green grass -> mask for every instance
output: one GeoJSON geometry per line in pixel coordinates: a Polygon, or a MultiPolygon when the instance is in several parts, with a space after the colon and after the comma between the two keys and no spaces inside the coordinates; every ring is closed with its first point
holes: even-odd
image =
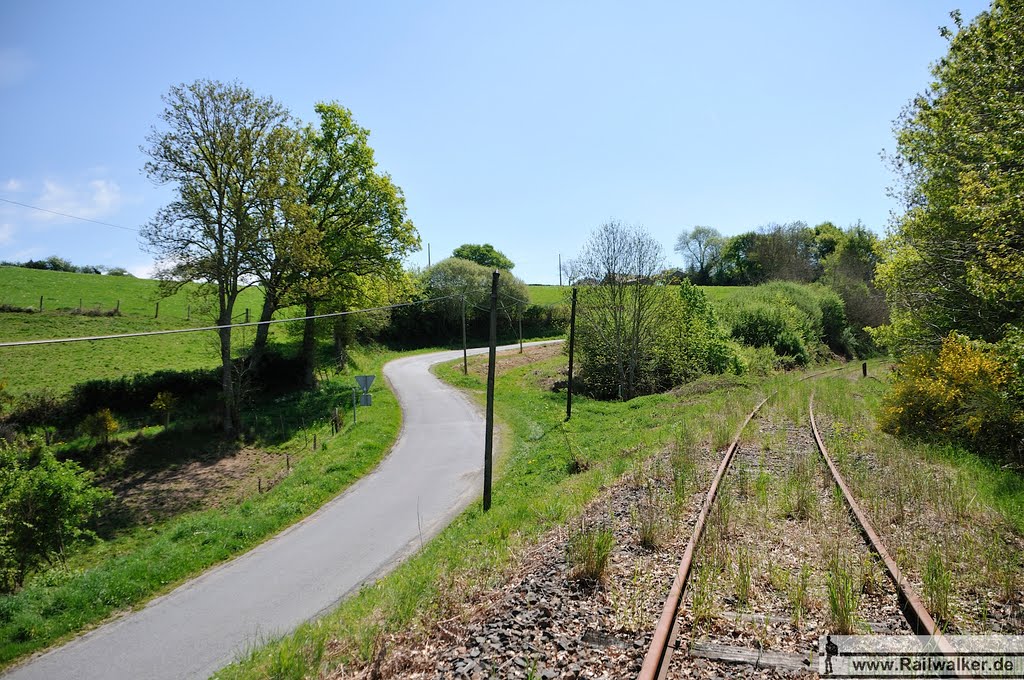
{"type": "MultiPolygon", "coordinates": [[[[886,383],[875,379],[858,379],[852,390],[847,381],[840,378],[824,378],[814,383],[816,413],[827,415],[840,424],[840,431],[828,437],[826,444],[838,459],[863,447],[877,452],[884,460],[915,467],[915,460],[946,466],[951,471],[952,479],[942,491],[961,491],[964,483],[968,484],[973,501],[995,511],[1019,533],[1024,534],[1024,475],[1012,468],[995,462],[998,457],[986,458],[953,444],[905,441],[877,432],[874,415],[880,411],[882,398],[888,388],[886,383]]],[[[884,362],[873,361],[869,363],[869,376],[884,376],[884,362]]],[[[851,455],[848,466],[840,465],[844,473],[856,480],[859,471],[853,469],[855,457],[851,455]]],[[[915,480],[901,476],[898,481],[904,487],[909,487],[915,480]]],[[[885,476],[871,475],[877,481],[884,480],[885,476]]],[[[911,493],[922,489],[908,488],[911,493]]]]}
{"type": "MultiPolygon", "coordinates": [[[[719,310],[731,305],[738,300],[748,297],[755,288],[742,286],[700,286],[701,290],[705,293],[711,303],[719,310]]],[[[572,287],[552,285],[533,284],[528,286],[530,302],[535,304],[544,305],[563,303],[567,303],[570,299],[572,287]]]]}
{"type": "Polygon", "coordinates": [[[720,313],[722,309],[750,296],[755,287],[749,286],[699,286],[709,301],[716,309],[720,313]]]}
{"type": "MultiPolygon", "coordinates": [[[[11,341],[108,335],[209,325],[214,323],[212,311],[200,309],[200,302],[191,295],[198,288],[190,286],[172,297],[160,300],[160,317],[155,319],[155,302],[158,298],[158,282],[137,278],[46,271],[12,267],[0,267],[0,303],[38,308],[40,294],[44,297],[44,311],[40,313],[0,313],[0,341],[11,341]],[[74,314],[67,310],[77,310],[80,298],[84,309],[113,309],[120,299],[121,317],[93,317],[74,314]],[[186,319],[190,304],[192,308],[190,321],[186,319]]],[[[151,337],[51,345],[0,348],[0,381],[6,381],[9,393],[16,394],[43,389],[64,393],[76,383],[91,379],[110,378],[159,370],[185,370],[219,366],[219,344],[213,331],[151,337]]],[[[250,309],[251,319],[255,321],[262,304],[262,291],[253,287],[242,294],[236,308],[236,321],[244,321],[245,307],[250,309]]],[[[239,345],[253,342],[253,329],[239,329],[234,332],[239,345]]],[[[286,340],[287,332],[281,324],[271,327],[271,340],[286,340]]]]}
{"type": "MultiPolygon", "coordinates": [[[[192,284],[172,297],[159,299],[158,281],[127,276],[114,276],[45,271],[17,267],[1,266],[0,274],[0,303],[38,308],[40,295],[44,297],[44,311],[77,310],[80,302],[84,309],[114,309],[119,300],[122,315],[154,319],[156,303],[160,299],[160,318],[180,323],[186,320],[188,305],[192,306],[193,322],[200,313],[199,303],[188,295],[198,288],[192,284]]],[[[244,314],[244,307],[251,307],[251,314],[257,314],[262,303],[262,291],[252,287],[241,294],[238,304],[239,311],[244,314]]]]}
{"type": "MultiPolygon", "coordinates": [[[[55,568],[31,577],[22,591],[12,596],[0,596],[0,667],[60,640],[124,608],[136,606],[212,566],[249,549],[312,512],[376,466],[398,435],[401,417],[398,403],[383,379],[378,379],[372,388],[374,407],[361,409],[357,425],[347,424],[338,436],[332,436],[324,414],[306,413],[322,443],[315,452],[307,449],[302,435],[266,449],[269,456],[292,454],[292,472],[266,494],[252,494],[239,504],[187,513],[155,525],[135,527],[110,540],[98,542],[71,556],[65,568],[55,568]]],[[[354,352],[356,367],[334,379],[347,388],[356,372],[380,376],[383,363],[399,355],[392,352],[354,352]]],[[[299,400],[310,398],[300,393],[286,398],[299,400]]]]}
{"type": "Polygon", "coordinates": [[[550,305],[555,304],[568,303],[571,295],[571,286],[565,286],[533,284],[527,286],[530,302],[539,305],[550,305]]]}
{"type": "MultiPolygon", "coordinates": [[[[496,380],[496,411],[507,437],[496,467],[492,510],[485,514],[477,501],[415,555],[396,568],[394,572],[342,603],[336,611],[246,655],[242,660],[217,674],[221,678],[315,677],[345,663],[349,670],[372,657],[383,634],[427,628],[435,621],[459,615],[461,603],[500,583],[514,556],[541,533],[574,517],[610,482],[630,469],[631,465],[679,438],[679,422],[685,422],[696,431],[706,431],[710,422],[738,402],[750,409],[770,384],[747,382],[707,394],[695,389],[696,397],[684,400],[667,394],[642,397],[625,403],[596,401],[575,397],[572,422],[564,425],[564,394],[551,392],[539,386],[566,362],[562,356],[512,370],[496,380]],[[585,455],[591,466],[576,474],[569,473],[569,462],[573,455],[585,455]]],[[[437,375],[480,396],[484,385],[473,374],[462,376],[460,362],[438,366],[437,375]]]]}

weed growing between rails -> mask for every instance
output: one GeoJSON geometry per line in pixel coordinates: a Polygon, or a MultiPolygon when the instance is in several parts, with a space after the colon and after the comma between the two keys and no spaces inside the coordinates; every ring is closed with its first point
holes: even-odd
{"type": "Polygon", "coordinates": [[[899,440],[878,430],[875,421],[886,385],[871,379],[853,382],[829,380],[821,381],[816,402],[827,445],[857,498],[887,545],[895,546],[891,553],[899,566],[923,598],[945,633],[1021,633],[1024,629],[1024,503],[1024,475],[1010,467],[1001,467],[954,447],[899,440]]]}
{"type": "MultiPolygon", "coordinates": [[[[861,564],[871,565],[872,558],[843,505],[836,503],[825,465],[817,458],[807,420],[783,400],[801,401],[806,410],[805,386],[785,386],[750,427],[758,431],[742,437],[731,468],[696,554],[695,572],[679,617],[679,640],[683,645],[712,644],[791,654],[804,660],[825,632],[866,632],[877,629],[909,633],[891,584],[861,574],[861,564]],[[863,582],[870,581],[869,592],[862,592],[863,582]]],[[[674,653],[670,665],[670,676],[712,672],[728,675],[731,668],[711,660],[674,653]]]]}
{"type": "MultiPolygon", "coordinates": [[[[315,626],[306,626],[220,673],[225,677],[261,677],[269,674],[281,650],[290,649],[288,659],[315,659],[315,651],[325,645],[325,657],[293,669],[296,675],[371,674],[379,655],[382,676],[425,677],[456,674],[459,663],[493,664],[495,674],[526,676],[536,661],[536,671],[577,668],[628,676],[646,648],[650,622],[656,619],[676,566],[680,537],[686,536],[722,452],[709,449],[711,423],[733,409],[744,415],[768,386],[745,380],[734,380],[723,390],[715,378],[692,384],[686,395],[658,395],[622,402],[574,401],[573,420],[564,424],[564,393],[550,391],[565,366],[564,356],[504,370],[499,356],[496,401],[504,450],[497,459],[493,509],[484,515],[475,504],[393,574],[346,602],[315,626]],[[603,587],[569,596],[565,544],[582,511],[592,521],[614,520],[615,548],[609,559],[603,587]],[[661,547],[642,547],[638,510],[649,500],[648,483],[654,480],[657,503],[667,503],[675,530],[661,547]],[[535,652],[501,631],[526,631],[535,652]],[[568,470],[571,454],[587,459],[589,466],[582,470],[568,470]],[[516,613],[531,620],[515,622],[516,613]]],[[[461,361],[437,368],[438,376],[477,392],[483,387],[471,365],[470,378],[461,376],[461,361]]]]}

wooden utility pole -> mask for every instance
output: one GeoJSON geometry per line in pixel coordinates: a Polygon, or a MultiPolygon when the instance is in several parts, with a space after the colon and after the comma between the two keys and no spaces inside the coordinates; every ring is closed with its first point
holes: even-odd
{"type": "Polygon", "coordinates": [[[490,301],[490,336],[486,407],[483,506],[484,511],[489,511],[491,504],[492,460],[493,442],[494,407],[494,392],[496,352],[497,304],[497,292],[500,273],[495,270],[492,275],[492,283],[490,301]]]}
{"type": "Polygon", "coordinates": [[[428,264],[428,269],[431,265],[431,258],[430,243],[427,244],[428,264]]]}
{"type": "Polygon", "coordinates": [[[560,252],[558,255],[558,261],[559,281],[559,285],[561,288],[563,284],[562,277],[562,266],[560,252]]]}
{"type": "Polygon", "coordinates": [[[523,352],[523,342],[522,321],[523,309],[520,303],[519,310],[518,324],[519,344],[519,353],[522,354],[523,352]]]}
{"type": "Polygon", "coordinates": [[[461,299],[462,329],[463,361],[464,375],[468,375],[468,358],[467,339],[466,316],[466,304],[465,295],[463,295],[461,299]]]}
{"type": "Polygon", "coordinates": [[[577,301],[577,289],[575,286],[572,290],[569,340],[568,361],[567,400],[566,407],[566,421],[570,420],[572,407],[573,383],[573,368],[574,352],[575,324],[577,301]]]}

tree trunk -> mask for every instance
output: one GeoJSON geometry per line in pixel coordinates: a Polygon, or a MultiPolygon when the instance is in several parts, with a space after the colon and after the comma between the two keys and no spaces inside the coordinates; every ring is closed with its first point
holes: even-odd
{"type": "MultiPolygon", "coordinates": [[[[221,350],[222,373],[223,417],[223,434],[227,437],[232,437],[235,432],[236,410],[236,398],[234,389],[233,370],[231,356],[231,327],[223,327],[219,331],[221,350]]],[[[227,326],[231,323],[230,316],[230,310],[226,314],[222,314],[218,325],[227,326]]]]}
{"type": "Polygon", "coordinates": [[[250,367],[256,369],[267,347],[269,334],[270,325],[262,322],[270,321],[277,306],[275,297],[269,290],[266,294],[264,303],[259,321],[262,323],[257,326],[254,343],[251,351],[249,355],[250,359],[250,367]]]}
{"type": "MultiPolygon", "coordinates": [[[[303,384],[308,389],[315,389],[316,385],[315,366],[316,341],[315,334],[315,320],[307,318],[304,322],[304,327],[302,345],[302,355],[304,366],[304,375],[303,384]]],[[[305,305],[305,316],[311,316],[315,314],[315,303],[312,299],[307,299],[305,305]]]]}

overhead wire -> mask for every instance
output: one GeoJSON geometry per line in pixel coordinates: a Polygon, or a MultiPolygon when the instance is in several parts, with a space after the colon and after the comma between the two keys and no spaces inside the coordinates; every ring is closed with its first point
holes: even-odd
{"type": "Polygon", "coordinates": [[[88,341],[95,341],[176,334],[196,332],[218,331],[228,328],[238,328],[336,317],[365,312],[380,311],[434,302],[451,298],[460,297],[459,295],[450,295],[431,299],[401,303],[371,308],[289,318],[221,325],[141,332],[100,336],[91,336],[71,338],[62,338],[7,342],[0,342],[0,348],[52,344],[58,344],[88,341]]]}
{"type": "Polygon", "coordinates": [[[0,201],[11,204],[68,218],[119,229],[138,233],[139,230],[132,228],[70,214],[24,203],[1,197],[0,201]]]}

